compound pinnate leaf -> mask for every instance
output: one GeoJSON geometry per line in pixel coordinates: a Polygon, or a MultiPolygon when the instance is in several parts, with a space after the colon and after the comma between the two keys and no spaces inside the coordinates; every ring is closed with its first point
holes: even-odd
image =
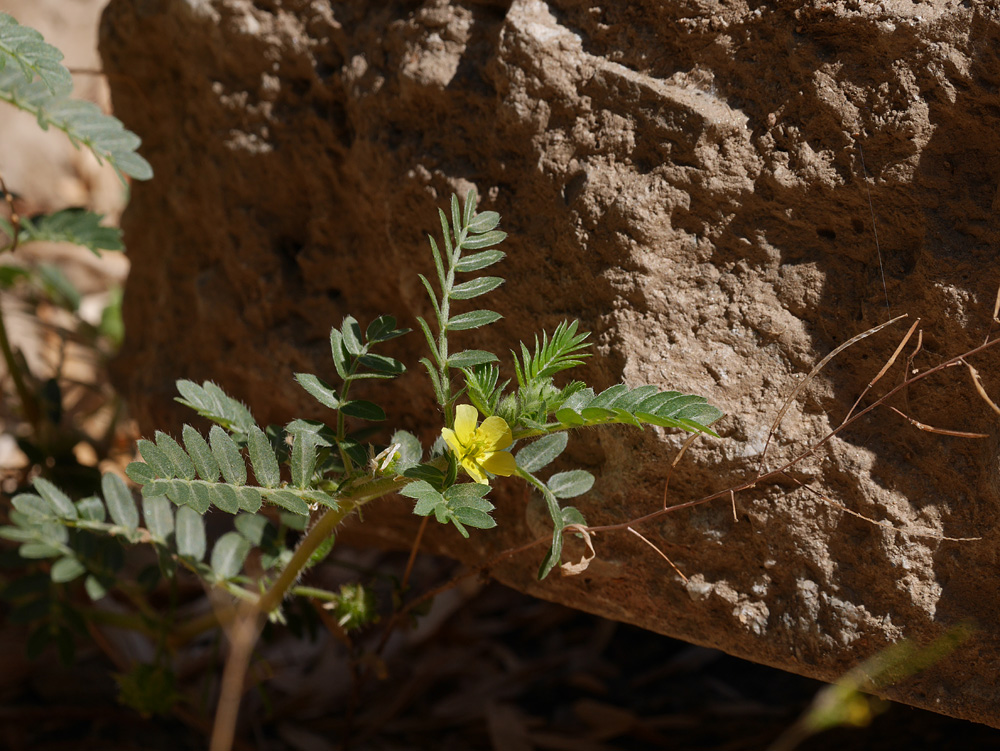
{"type": "Polygon", "coordinates": [[[565,449],[568,443],[568,434],[563,431],[544,436],[522,448],[516,455],[516,463],[522,470],[533,473],[545,467],[557,458],[565,449]]]}
{"type": "Polygon", "coordinates": [[[206,534],[203,517],[190,507],[182,506],[177,510],[176,519],[176,530],[175,535],[178,554],[200,561],[204,558],[207,549],[206,534]]]}
{"type": "Polygon", "coordinates": [[[464,300],[473,298],[487,293],[495,289],[504,283],[504,278],[485,276],[474,279],[455,286],[451,290],[449,297],[455,300],[464,300]]]}
{"type": "Polygon", "coordinates": [[[217,425],[211,428],[209,435],[209,442],[214,456],[219,465],[222,475],[226,482],[235,485],[244,485],[247,480],[246,464],[239,449],[227,433],[217,425]]]}
{"type": "Polygon", "coordinates": [[[181,379],[176,382],[176,386],[182,397],[175,400],[193,409],[199,414],[217,423],[230,430],[241,433],[247,432],[256,422],[247,407],[237,400],[228,395],[214,383],[207,381],[200,386],[191,381],[181,379]]]}
{"type": "Polygon", "coordinates": [[[238,575],[242,569],[243,564],[250,550],[250,544],[240,533],[233,531],[225,534],[216,542],[211,555],[211,566],[217,576],[223,580],[228,580],[238,575]]]}
{"type": "Polygon", "coordinates": [[[102,492],[110,515],[116,524],[130,531],[137,529],[139,522],[139,515],[137,506],[130,491],[125,484],[118,476],[111,473],[105,473],[102,477],[102,492]]]}
{"type": "Polygon", "coordinates": [[[124,251],[120,229],[101,225],[104,216],[79,208],[62,210],[50,215],[38,215],[21,219],[21,232],[19,240],[22,244],[39,241],[56,243],[63,242],[85,247],[98,255],[100,251],[124,251]]]}
{"type": "Polygon", "coordinates": [[[19,24],[15,18],[5,13],[0,13],[0,70],[4,70],[10,62],[18,66],[21,74],[21,81],[26,84],[32,83],[37,77],[53,96],[66,96],[72,91],[73,83],[70,73],[61,63],[63,55],[59,49],[45,42],[43,36],[33,28],[19,24]]]}

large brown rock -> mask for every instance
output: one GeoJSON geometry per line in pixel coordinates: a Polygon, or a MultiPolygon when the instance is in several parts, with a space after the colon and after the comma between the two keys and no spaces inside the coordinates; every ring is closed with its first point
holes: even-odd
{"type": "MultiPolygon", "coordinates": [[[[429,309],[415,274],[431,268],[424,234],[435,230],[434,208],[473,185],[509,232],[506,284],[491,300],[507,318],[475,342],[501,351],[568,316],[593,331],[597,354],[584,373],[594,385],[651,383],[706,395],[729,414],[718,426],[724,439],[698,441],[670,479],[670,503],[696,499],[754,476],[772,418],[803,375],[836,345],[899,312],[923,318],[923,348],[913,367],[927,368],[982,342],[991,329],[1000,200],[1000,19],[988,3],[827,2],[721,3],[704,0],[596,4],[580,1],[327,3],[291,0],[112,0],[103,22],[103,52],[118,115],[141,135],[158,177],[136,188],[124,222],[133,268],[126,297],[128,340],[117,377],[146,430],[175,427],[188,416],[172,404],[174,378],[213,379],[248,402],[263,423],[318,412],[290,376],[306,369],[334,379],[327,346],[328,328],[350,312],[364,321],[386,311],[407,322],[429,309]]],[[[728,500],[661,517],[638,528],[689,576],[688,583],[637,537],[619,532],[597,536],[598,561],[580,577],[534,582],[540,549],[495,566],[492,574],[521,590],[800,673],[830,680],[903,636],[925,644],[962,621],[976,625],[976,636],[931,669],[884,690],[893,699],[1000,726],[1000,599],[997,594],[998,448],[996,421],[957,367],[913,387],[892,404],[926,425],[990,434],[977,441],[920,431],[884,407],[866,416],[784,477],[735,496],[736,521],[728,500]]],[[[571,443],[569,459],[598,473],[596,490],[579,504],[592,524],[618,523],[657,509],[681,435],[618,428],[584,433],[571,443]]],[[[891,354],[904,328],[859,343],[831,364],[791,409],[768,454],[772,468],[827,435],[891,354]]],[[[473,562],[546,532],[537,504],[512,486],[500,495],[499,529],[466,543],[442,527],[427,546],[473,562]]],[[[384,401],[395,422],[431,440],[440,424],[428,388],[415,368],[384,401]]],[[[414,531],[404,501],[392,500],[368,514],[368,529],[392,544],[407,544],[414,531]]],[[[400,339],[393,353],[415,364],[421,338],[400,339]]],[[[976,360],[995,395],[997,357],[976,360]]],[[[899,383],[901,362],[884,381],[899,383]]]]}

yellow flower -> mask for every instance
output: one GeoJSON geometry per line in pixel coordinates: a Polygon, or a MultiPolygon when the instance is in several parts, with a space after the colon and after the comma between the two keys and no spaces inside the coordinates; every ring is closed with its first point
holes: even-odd
{"type": "Polygon", "coordinates": [[[473,405],[464,404],[457,407],[453,431],[447,428],[442,429],[442,435],[449,448],[456,456],[460,464],[477,483],[488,484],[486,472],[496,475],[509,476],[516,472],[516,463],[513,457],[506,449],[512,444],[512,435],[510,427],[502,418],[495,416],[488,417],[477,428],[478,412],[473,405]]]}

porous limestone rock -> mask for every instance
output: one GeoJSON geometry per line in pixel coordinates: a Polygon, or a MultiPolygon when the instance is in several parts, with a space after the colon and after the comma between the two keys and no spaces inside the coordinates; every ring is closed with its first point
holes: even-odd
{"type": "MultiPolygon", "coordinates": [[[[262,423],[322,413],[290,378],[298,370],[334,377],[326,335],[344,317],[391,313],[408,323],[430,310],[415,273],[431,269],[425,234],[436,229],[435,208],[475,185],[484,207],[503,215],[506,285],[489,300],[506,318],[475,341],[501,352],[568,317],[593,331],[596,355],[582,374],[596,386],[649,383],[706,395],[729,415],[717,425],[723,440],[698,440],[672,472],[666,503],[688,502],[753,479],[778,408],[816,363],[844,341],[899,313],[910,318],[847,349],[798,396],[768,448],[765,466],[774,469],[818,442],[839,423],[919,316],[923,347],[911,363],[917,335],[872,393],[898,385],[905,368],[927,369],[982,343],[991,334],[1000,202],[1000,14],[991,3],[831,0],[792,2],[489,0],[366,3],[305,0],[112,0],[103,20],[103,53],[118,116],[141,135],[157,178],[136,187],[124,223],[133,268],[125,301],[128,337],[117,378],[145,430],[174,429],[189,416],[172,402],[175,378],[212,379],[249,403],[262,423]]],[[[905,389],[890,404],[922,425],[988,435],[978,439],[928,432],[885,407],[870,412],[788,471],[747,491],[636,525],[688,579],[637,536],[620,530],[596,535],[597,560],[581,576],[534,581],[542,548],[503,560],[490,574],[523,591],[803,674],[831,680],[903,637],[925,645],[959,624],[973,624],[975,635],[928,670],[883,689],[891,698],[1000,727],[997,417],[974,392],[964,367],[954,367],[905,389]]],[[[685,436],[615,427],[574,437],[567,459],[598,474],[595,490],[578,504],[594,526],[621,523],[663,507],[666,476],[685,436]]],[[[498,529],[465,542],[451,529],[437,528],[424,546],[475,563],[546,533],[543,510],[518,487],[498,483],[498,529]]],[[[421,373],[413,368],[383,402],[395,423],[432,441],[439,418],[421,373]]],[[[367,513],[365,531],[387,544],[408,545],[415,530],[406,502],[394,498],[367,513]]],[[[989,352],[972,360],[996,399],[998,357],[989,352]]],[[[395,342],[393,354],[415,364],[422,340],[416,334],[395,342]]]]}

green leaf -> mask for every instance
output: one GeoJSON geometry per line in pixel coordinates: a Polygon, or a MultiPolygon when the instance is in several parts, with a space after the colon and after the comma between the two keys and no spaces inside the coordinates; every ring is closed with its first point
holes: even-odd
{"type": "Polygon", "coordinates": [[[499,360],[493,353],[480,350],[466,350],[452,355],[448,359],[448,365],[453,368],[470,368],[499,360]]]}
{"type": "Polygon", "coordinates": [[[296,420],[286,426],[286,430],[293,440],[290,458],[290,467],[292,484],[299,488],[309,487],[316,465],[318,446],[331,446],[331,441],[325,436],[329,432],[328,427],[319,422],[303,420],[296,420]]]}
{"type": "Polygon", "coordinates": [[[196,475],[196,469],[192,460],[180,445],[170,436],[157,430],[155,434],[157,447],[167,456],[174,468],[174,476],[193,481],[196,475]]]}
{"type": "Polygon", "coordinates": [[[496,289],[504,283],[504,278],[485,276],[476,278],[467,282],[454,286],[449,294],[449,298],[455,300],[463,300],[475,298],[496,289]]]}
{"type": "Polygon", "coordinates": [[[397,473],[401,473],[406,470],[419,464],[423,455],[423,448],[416,436],[406,431],[399,430],[394,433],[390,440],[390,445],[398,445],[399,447],[395,467],[397,473]]]}
{"type": "Polygon", "coordinates": [[[247,478],[246,464],[237,446],[225,431],[217,425],[211,428],[209,435],[209,442],[214,456],[219,465],[223,477],[227,483],[234,485],[245,485],[247,478]]]}
{"type": "Polygon", "coordinates": [[[57,518],[56,512],[50,504],[39,495],[23,493],[16,496],[12,499],[12,504],[15,509],[26,516],[32,522],[48,521],[57,518]]]}
{"type": "Polygon", "coordinates": [[[105,522],[106,516],[106,508],[103,502],[97,497],[91,496],[82,499],[76,503],[78,514],[81,520],[99,523],[105,522]]]}
{"type": "Polygon", "coordinates": [[[477,310],[453,316],[447,323],[447,329],[453,331],[457,331],[473,329],[488,325],[500,320],[503,316],[495,312],[487,310],[477,310]]]}
{"type": "Polygon", "coordinates": [[[372,402],[361,400],[354,400],[342,403],[340,410],[342,414],[349,416],[372,421],[378,421],[385,420],[386,416],[382,408],[372,402]]]}
{"type": "Polygon", "coordinates": [[[50,572],[50,577],[54,583],[66,583],[74,580],[86,573],[86,568],[80,561],[72,557],[64,557],[53,563],[50,572]]]}
{"type": "Polygon", "coordinates": [[[591,408],[610,408],[612,403],[627,391],[628,387],[624,384],[617,384],[605,390],[595,397],[588,406],[591,408]]]}
{"type": "Polygon", "coordinates": [[[127,466],[125,472],[128,478],[138,485],[146,485],[153,482],[156,478],[156,474],[151,466],[143,462],[130,462],[127,466]]]}
{"type": "Polygon", "coordinates": [[[331,351],[334,364],[336,370],[341,379],[345,380],[348,378],[350,369],[350,361],[349,356],[345,347],[342,334],[336,328],[332,328],[330,334],[331,351]]]}
{"type": "Polygon", "coordinates": [[[116,524],[130,531],[137,529],[139,522],[139,515],[137,506],[130,491],[125,484],[118,476],[111,473],[105,473],[102,477],[102,492],[110,515],[116,524]]]}
{"type": "Polygon", "coordinates": [[[280,482],[280,467],[275,453],[265,433],[255,425],[248,433],[248,449],[254,473],[259,484],[268,488],[276,488],[280,482]]]}
{"type": "Polygon", "coordinates": [[[534,354],[529,354],[526,346],[521,342],[522,365],[516,369],[519,385],[523,388],[530,383],[550,377],[559,372],[580,365],[588,355],[580,351],[588,346],[586,340],[589,336],[589,332],[577,333],[578,321],[564,321],[557,326],[550,339],[547,333],[543,331],[541,345],[535,336],[534,354]]]}
{"type": "Polygon", "coordinates": [[[0,13],[0,70],[14,68],[8,63],[14,63],[20,71],[21,79],[26,85],[32,83],[37,77],[53,96],[68,96],[73,87],[73,82],[70,73],[61,63],[63,55],[59,49],[45,42],[41,34],[31,27],[20,25],[15,18],[5,13],[0,13]]]}
{"type": "Polygon", "coordinates": [[[170,501],[165,496],[154,496],[152,497],[144,497],[142,501],[142,508],[147,528],[154,539],[164,544],[174,531],[174,521],[173,508],[170,501]]]}
{"type": "Polygon", "coordinates": [[[363,366],[377,373],[391,376],[395,376],[404,373],[406,369],[404,364],[398,360],[385,356],[373,354],[365,354],[359,357],[359,363],[363,366]]]}
{"type": "Polygon", "coordinates": [[[76,519],[78,515],[76,508],[68,496],[53,484],[43,478],[39,477],[33,481],[34,487],[38,492],[50,505],[61,518],[72,519],[76,519]]]}
{"type": "MultiPolygon", "coordinates": [[[[466,195],[461,219],[463,227],[468,227],[473,220],[476,214],[477,194],[474,187],[468,191],[466,195]]],[[[453,195],[453,210],[457,203],[457,196],[453,195]]]]}
{"type": "Polygon", "coordinates": [[[62,554],[63,551],[56,547],[45,543],[27,543],[20,546],[18,552],[21,557],[29,559],[43,559],[55,557],[62,554]]]}
{"type": "Polygon", "coordinates": [[[438,489],[444,486],[446,475],[438,468],[428,464],[418,464],[418,465],[408,468],[403,472],[403,476],[425,482],[438,489]]]}
{"type": "Polygon", "coordinates": [[[288,490],[268,490],[263,492],[264,497],[269,501],[299,516],[308,517],[310,512],[308,504],[292,491],[288,490]]]}
{"type": "Polygon", "coordinates": [[[556,419],[560,421],[561,424],[573,427],[585,425],[587,423],[583,417],[573,410],[564,408],[556,411],[555,415],[556,419]]]}
{"type": "Polygon", "coordinates": [[[474,236],[467,238],[463,243],[463,249],[470,250],[477,250],[486,248],[501,243],[507,237],[507,233],[499,230],[493,230],[474,236]]]}
{"type": "Polygon", "coordinates": [[[208,486],[209,494],[209,498],[214,506],[227,513],[236,514],[241,510],[240,499],[237,493],[237,489],[229,485],[220,484],[208,486]]]}
{"type": "Polygon", "coordinates": [[[506,255],[503,251],[495,250],[489,250],[462,257],[455,266],[455,271],[466,273],[480,270],[488,267],[502,260],[506,255]]]}
{"type": "Polygon", "coordinates": [[[335,389],[324,381],[312,374],[304,373],[296,373],[294,376],[297,382],[312,396],[323,405],[335,410],[341,406],[335,389]]]}
{"type": "Polygon", "coordinates": [[[258,489],[251,487],[241,487],[235,489],[239,500],[239,508],[243,511],[251,513],[255,513],[262,507],[262,497],[261,493],[258,489]]]}
{"type": "Polygon", "coordinates": [[[265,531],[269,524],[268,519],[264,516],[256,514],[242,513],[235,518],[234,525],[237,531],[244,536],[251,545],[260,546],[263,540],[265,531]]]}
{"type": "Polygon", "coordinates": [[[564,431],[560,431],[542,437],[519,450],[515,457],[517,465],[526,472],[533,473],[545,467],[557,458],[565,449],[568,443],[568,434],[564,431]]]}
{"type": "Polygon", "coordinates": [[[195,465],[199,477],[203,480],[209,482],[216,482],[220,475],[220,468],[208,444],[198,431],[189,425],[184,425],[182,434],[185,446],[195,465]]]}
{"type": "Polygon", "coordinates": [[[418,480],[405,486],[399,491],[400,495],[417,500],[417,503],[414,509],[414,514],[422,516],[426,516],[433,512],[437,505],[445,503],[443,495],[429,483],[423,480],[418,480]]]}
{"type": "Polygon", "coordinates": [[[346,316],[343,320],[341,327],[341,334],[343,338],[343,344],[348,354],[354,357],[359,356],[363,350],[361,339],[360,327],[356,319],[350,316],[346,316]]]}
{"type": "Polygon", "coordinates": [[[243,564],[250,550],[250,544],[239,532],[228,532],[218,539],[212,551],[211,558],[211,566],[218,578],[222,580],[228,580],[238,575],[242,569],[243,564]]]}
{"type": "Polygon", "coordinates": [[[554,474],[548,481],[547,486],[556,498],[572,498],[588,492],[594,484],[595,479],[592,474],[584,470],[571,470],[571,471],[554,474]]]}
{"type": "MultiPolygon", "coordinates": [[[[182,556],[188,557],[196,561],[200,561],[204,558],[207,547],[205,526],[203,517],[193,509],[187,506],[182,506],[176,511],[176,531],[175,536],[178,553],[182,556]]],[[[213,553],[213,569],[214,565],[214,551],[213,553]]]]}
{"type": "Polygon", "coordinates": [[[66,242],[84,247],[99,255],[99,251],[124,251],[120,228],[100,225],[104,216],[79,208],[71,208],[62,210],[50,215],[36,215],[30,218],[22,218],[20,240],[21,244],[38,241],[55,243],[66,242]]]}
{"type": "Polygon", "coordinates": [[[367,341],[371,343],[381,343],[398,337],[410,332],[410,329],[396,329],[396,319],[390,315],[382,315],[371,322],[367,328],[365,336],[367,341]]]}
{"type": "Polygon", "coordinates": [[[168,480],[174,478],[177,474],[177,469],[166,453],[162,450],[154,443],[146,439],[140,439],[137,443],[137,449],[144,460],[155,472],[157,477],[168,480]]]}
{"type": "MultiPolygon", "coordinates": [[[[499,225],[500,219],[500,215],[494,211],[486,211],[477,214],[472,220],[466,222],[466,227],[470,233],[480,235],[494,229],[499,225]]],[[[469,247],[466,244],[462,247],[469,247]]]]}
{"type": "Polygon", "coordinates": [[[85,580],[85,590],[88,596],[93,602],[97,602],[105,597],[107,593],[107,589],[101,581],[96,576],[90,575],[85,580]]]}

